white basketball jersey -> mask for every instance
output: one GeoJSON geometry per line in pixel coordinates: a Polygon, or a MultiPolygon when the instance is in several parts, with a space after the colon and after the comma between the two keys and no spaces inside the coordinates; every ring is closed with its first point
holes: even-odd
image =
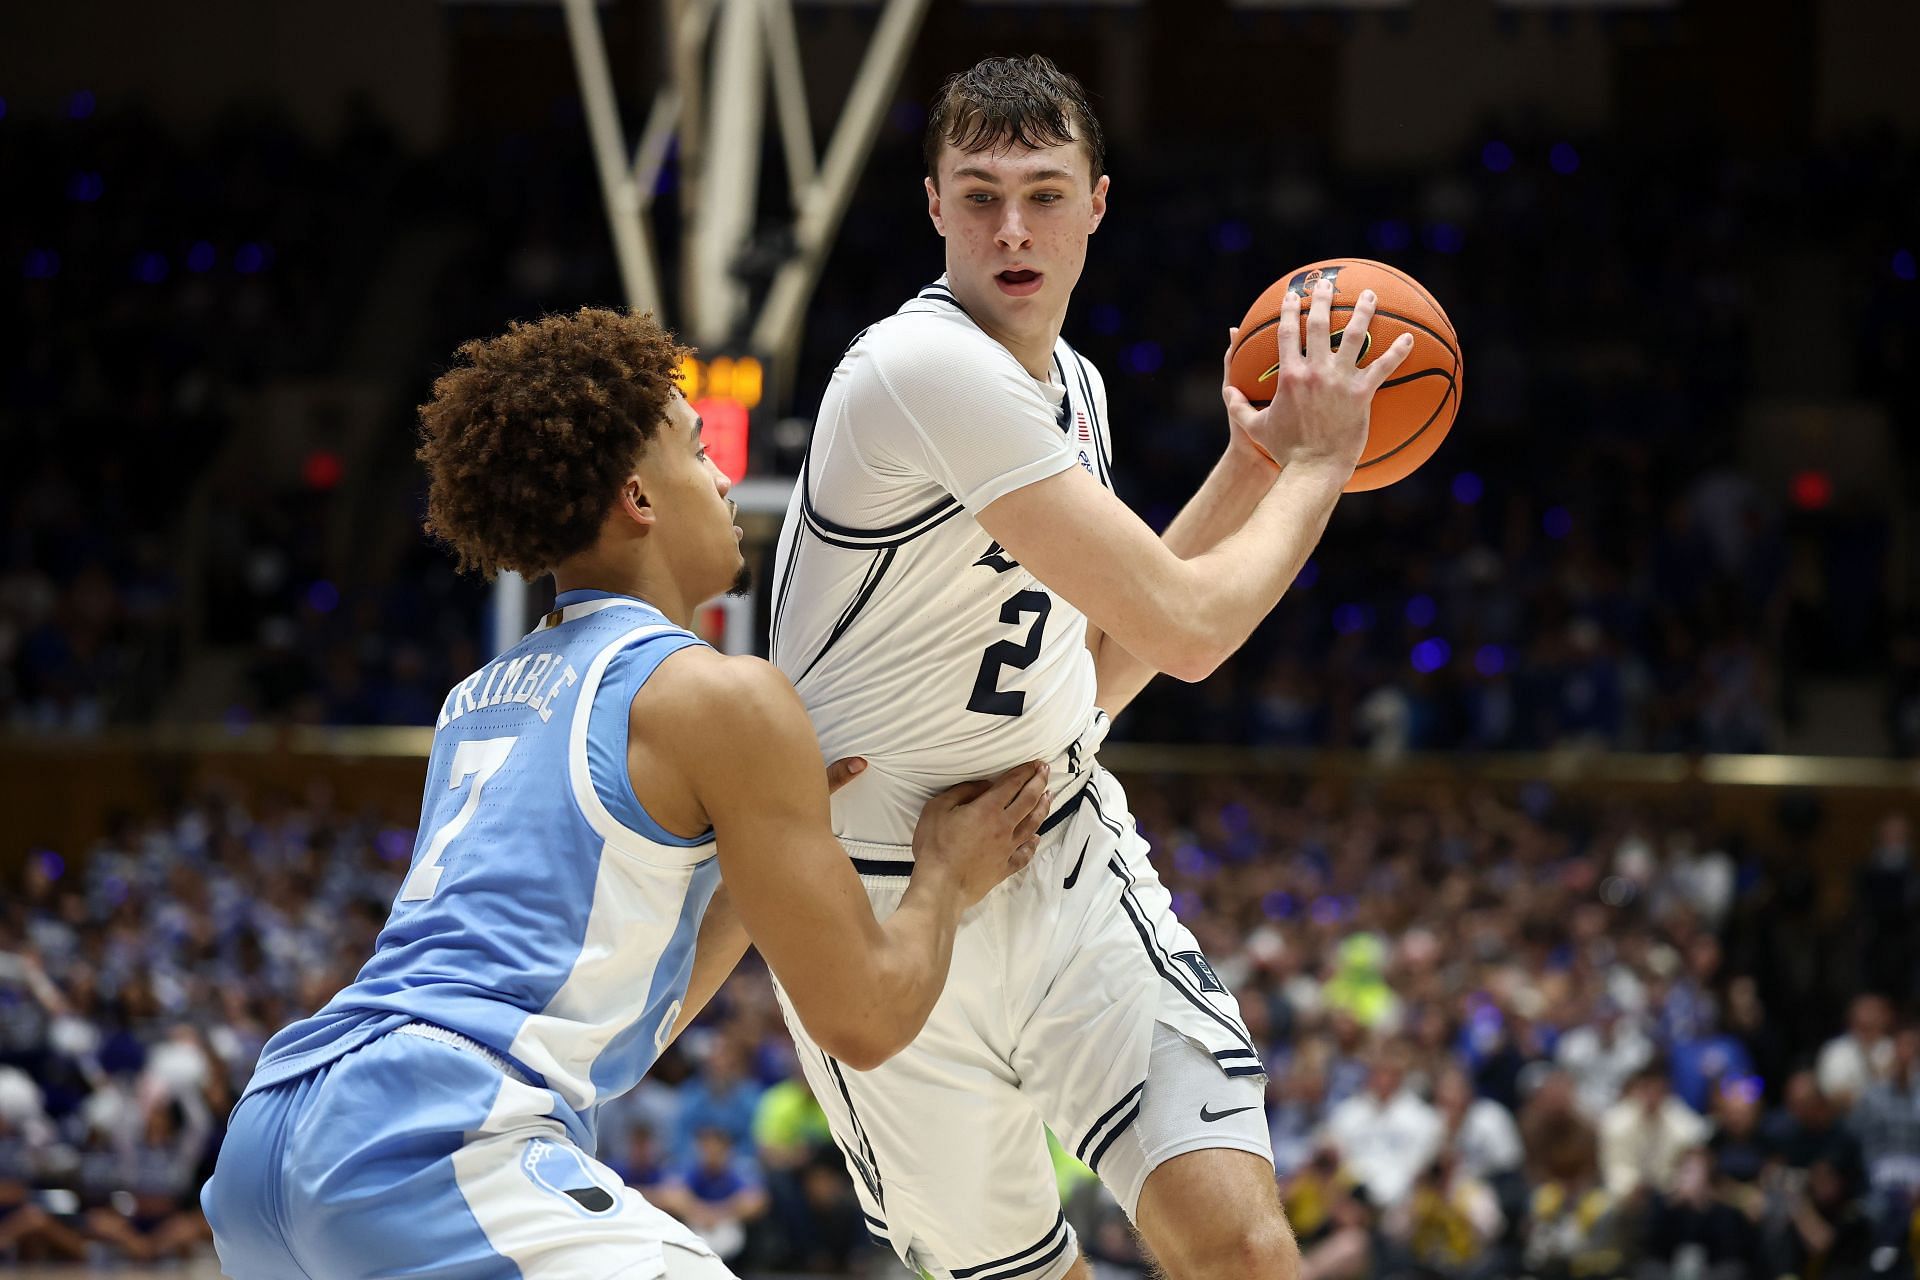
{"type": "Polygon", "coordinates": [[[890,317],[860,333],[833,373],[780,538],[773,586],[772,659],[793,681],[811,716],[827,760],[862,755],[870,768],[834,797],[834,828],[844,840],[906,846],[927,797],[958,782],[992,775],[1025,761],[1055,758],[1094,723],[1096,686],[1083,613],[1051,592],[984,533],[973,515],[1006,493],[1078,465],[1111,488],[1104,386],[1097,371],[1064,341],[1057,341],[1047,382],[1037,380],[960,308],[942,277],[890,317]]]}

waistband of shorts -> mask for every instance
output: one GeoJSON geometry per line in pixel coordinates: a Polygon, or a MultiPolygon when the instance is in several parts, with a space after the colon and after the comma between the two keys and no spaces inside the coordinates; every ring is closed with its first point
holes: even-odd
{"type": "MultiPolygon", "coordinates": [[[[899,880],[911,877],[914,861],[911,857],[900,857],[901,847],[843,839],[842,844],[847,850],[856,873],[864,877],[899,880]]],[[[1095,776],[1105,770],[1096,762],[1084,764],[1081,772],[1071,777],[1063,791],[1056,793],[1051,811],[1038,828],[1040,838],[1072,818],[1086,800],[1095,776]]]]}
{"type": "Polygon", "coordinates": [[[415,1020],[402,1024],[389,1033],[407,1035],[440,1042],[469,1053],[480,1058],[509,1078],[524,1085],[535,1086],[534,1080],[510,1059],[478,1041],[437,1024],[415,1020]]]}

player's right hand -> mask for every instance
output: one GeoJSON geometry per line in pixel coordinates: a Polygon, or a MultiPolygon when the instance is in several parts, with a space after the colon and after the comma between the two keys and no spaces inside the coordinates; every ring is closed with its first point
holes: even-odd
{"type": "MultiPolygon", "coordinates": [[[[1359,461],[1366,442],[1372,397],[1408,357],[1413,347],[1412,335],[1403,333],[1363,369],[1357,365],[1366,343],[1344,341],[1337,349],[1332,345],[1330,311],[1334,291],[1330,281],[1315,284],[1305,325],[1304,351],[1301,337],[1300,296],[1290,291],[1283,299],[1277,329],[1277,361],[1271,402],[1257,411],[1231,385],[1224,389],[1230,419],[1282,467],[1328,467],[1344,483],[1359,461]]],[[[1378,303],[1375,293],[1363,291],[1348,319],[1346,330],[1361,335],[1369,329],[1378,303]]]]}
{"type": "Polygon", "coordinates": [[[1028,864],[1037,849],[1037,831],[1049,808],[1048,765],[1032,761],[1015,767],[991,781],[964,782],[931,798],[923,810],[912,839],[916,868],[941,869],[955,876],[964,909],[975,904],[1004,879],[1028,864]]]}

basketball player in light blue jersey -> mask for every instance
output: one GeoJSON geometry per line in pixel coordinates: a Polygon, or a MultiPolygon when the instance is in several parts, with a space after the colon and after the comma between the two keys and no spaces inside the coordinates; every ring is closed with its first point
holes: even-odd
{"type": "Polygon", "coordinates": [[[856,1069],[876,1065],[913,1039],[943,987],[959,915],[1030,858],[1046,800],[1046,768],[1034,764],[936,796],[916,831],[917,874],[898,911],[879,923],[830,827],[818,745],[792,686],[766,662],[717,654],[687,629],[694,610],[744,574],[726,478],[705,456],[699,419],[673,386],[683,349],[648,317],[585,309],[467,345],[422,412],[430,530],[451,545],[464,568],[556,574],[556,607],[528,637],[452,689],[438,715],[414,857],[371,960],[326,1007],[271,1039],[238,1106],[203,1202],[225,1272],[249,1280],[391,1276],[717,1278],[730,1274],[695,1235],[641,1198],[594,1156],[596,1107],[633,1086],[731,968],[738,948],[700,945],[745,927],[820,1045],[856,1069]]]}

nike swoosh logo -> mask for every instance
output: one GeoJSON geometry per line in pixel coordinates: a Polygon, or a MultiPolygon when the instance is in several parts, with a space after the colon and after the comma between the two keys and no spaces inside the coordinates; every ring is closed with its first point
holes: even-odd
{"type": "Polygon", "coordinates": [[[1207,1105],[1203,1103],[1200,1117],[1203,1122],[1212,1123],[1243,1112],[1254,1110],[1257,1104],[1245,1106],[1218,1112],[1210,1112],[1207,1105]]]}
{"type": "Polygon", "coordinates": [[[1063,882],[1063,889],[1071,889],[1079,877],[1087,848],[1090,843],[1090,836],[1087,841],[1083,843],[1083,847],[1074,867],[1063,882]]]}

